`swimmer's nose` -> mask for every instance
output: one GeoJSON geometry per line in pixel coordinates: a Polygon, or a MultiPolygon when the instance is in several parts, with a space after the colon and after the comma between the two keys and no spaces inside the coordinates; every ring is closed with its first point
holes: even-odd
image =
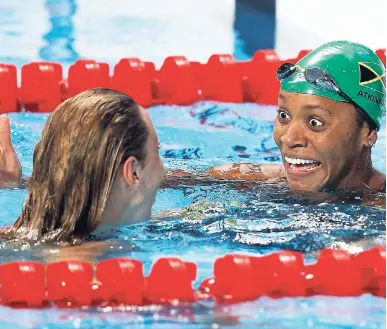
{"type": "Polygon", "coordinates": [[[306,137],[305,131],[301,123],[289,123],[285,132],[282,136],[281,139],[282,143],[288,148],[291,149],[299,147],[307,147],[308,143],[308,141],[306,137]]]}

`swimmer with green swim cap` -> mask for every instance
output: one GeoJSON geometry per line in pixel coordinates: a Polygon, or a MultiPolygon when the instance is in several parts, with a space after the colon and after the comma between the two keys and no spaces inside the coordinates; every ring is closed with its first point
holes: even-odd
{"type": "Polygon", "coordinates": [[[335,41],[323,45],[308,54],[296,63],[285,63],[278,68],[277,77],[281,84],[278,100],[278,111],[274,131],[274,139],[282,154],[283,166],[272,165],[242,164],[225,165],[209,170],[210,175],[220,178],[233,179],[252,179],[263,180],[285,176],[292,191],[317,191],[350,188],[369,188],[377,190],[385,189],[385,175],[377,171],[372,165],[371,150],[377,139],[377,133],[385,117],[386,95],[386,81],[384,65],[373,51],[362,45],[346,41],[335,41]]]}

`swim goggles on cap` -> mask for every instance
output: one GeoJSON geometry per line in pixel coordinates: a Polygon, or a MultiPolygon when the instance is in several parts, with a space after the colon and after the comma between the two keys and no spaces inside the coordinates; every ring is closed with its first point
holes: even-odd
{"type": "Polygon", "coordinates": [[[355,102],[345,93],[341,90],[335,80],[324,70],[320,68],[302,68],[298,65],[291,63],[284,63],[278,68],[277,73],[277,79],[281,82],[286,79],[290,77],[299,69],[304,73],[305,80],[316,88],[323,91],[328,92],[333,92],[337,94],[342,97],[351,104],[358,110],[361,117],[369,124],[372,129],[376,129],[376,125],[366,112],[355,102]]]}

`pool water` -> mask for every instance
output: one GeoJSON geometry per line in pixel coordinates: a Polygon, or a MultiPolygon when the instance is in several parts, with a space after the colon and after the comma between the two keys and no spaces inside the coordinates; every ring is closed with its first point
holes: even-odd
{"type": "MultiPolygon", "coordinates": [[[[215,181],[210,184],[192,186],[183,184],[159,191],[154,211],[156,217],[166,211],[184,209],[183,213],[145,223],[132,225],[90,236],[89,240],[108,241],[108,247],[92,251],[91,260],[120,256],[133,257],[142,260],[146,275],[155,259],[165,255],[174,255],[198,264],[197,287],[201,280],[211,276],[213,263],[217,257],[233,252],[262,254],[284,249],[302,251],[307,262],[313,261],[318,251],[325,247],[340,247],[353,251],[385,243],[385,210],[377,207],[363,206],[356,195],[344,195],[334,202],[327,202],[323,199],[301,198],[290,193],[285,184],[271,183],[242,184],[233,182],[215,181]]],[[[357,298],[314,297],[310,298],[286,298],[279,300],[267,298],[231,306],[217,305],[209,301],[175,307],[160,307],[131,310],[111,310],[107,309],[82,311],[50,309],[24,311],[0,307],[0,328],[130,328],[208,328],[217,328],[225,326],[272,328],[384,328],[385,300],[368,295],[357,298]]],[[[250,104],[220,104],[208,102],[185,107],[160,106],[149,109],[161,143],[160,153],[167,169],[180,168],[199,172],[211,166],[231,162],[252,162],[259,163],[280,162],[279,151],[272,139],[273,121],[276,112],[275,107],[250,104]]],[[[23,165],[23,175],[30,176],[32,168],[32,152],[47,118],[44,114],[19,113],[10,115],[12,126],[12,138],[23,165]]],[[[26,190],[0,190],[0,225],[11,224],[19,214],[26,194],[26,190]]],[[[4,245],[0,253],[0,263],[16,259],[55,260],[54,248],[19,246],[15,249],[4,245]]],[[[378,169],[384,171],[385,155],[385,125],[373,152],[373,161],[378,169]]],[[[385,197],[380,193],[377,197],[385,197]]]]}

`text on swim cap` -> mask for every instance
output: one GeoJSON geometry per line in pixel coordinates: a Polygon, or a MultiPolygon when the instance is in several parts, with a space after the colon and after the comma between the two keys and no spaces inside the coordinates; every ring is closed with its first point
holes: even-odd
{"type": "Polygon", "coordinates": [[[360,89],[356,95],[366,99],[370,100],[370,101],[380,105],[385,102],[384,101],[381,97],[376,97],[378,96],[373,95],[370,93],[361,90],[360,89]]]}

